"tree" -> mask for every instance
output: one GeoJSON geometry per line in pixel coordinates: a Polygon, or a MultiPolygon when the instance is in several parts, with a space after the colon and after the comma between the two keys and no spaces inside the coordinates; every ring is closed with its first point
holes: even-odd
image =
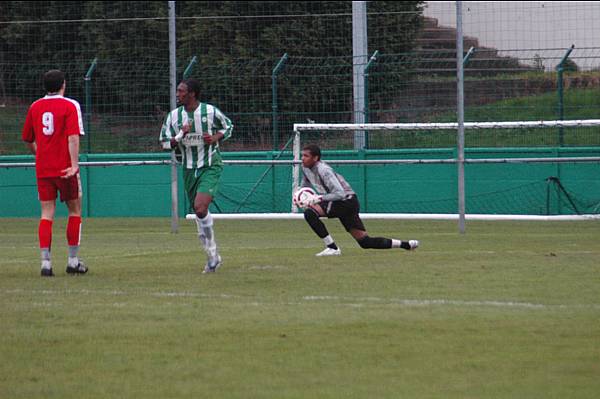
{"type": "MultiPolygon", "coordinates": [[[[252,136],[256,134],[255,127],[270,121],[272,109],[271,72],[283,53],[289,53],[290,61],[281,79],[281,111],[289,113],[318,113],[340,121],[341,115],[351,114],[352,72],[352,3],[348,1],[300,2],[265,1],[176,1],[178,80],[193,55],[200,60],[193,73],[202,83],[202,99],[219,104],[225,113],[237,117],[238,134],[252,136]]],[[[20,93],[24,103],[42,95],[40,76],[49,68],[64,68],[69,82],[69,94],[84,103],[83,78],[92,60],[98,58],[98,67],[92,78],[94,112],[109,115],[111,127],[119,120],[147,122],[149,114],[167,112],[169,88],[169,62],[167,1],[92,1],[74,2],[54,1],[0,2],[0,21],[11,21],[0,25],[0,49],[3,66],[0,71],[7,93],[20,93]]],[[[367,4],[369,51],[393,54],[411,52],[422,23],[423,1],[374,1],[367,4]]],[[[387,86],[392,86],[401,80],[395,79],[387,86]]],[[[124,129],[116,127],[120,134],[124,129]]]]}
{"type": "Polygon", "coordinates": [[[534,69],[538,71],[543,72],[545,69],[542,58],[541,57],[538,53],[536,53],[533,58],[533,63],[534,69]]]}
{"type": "Polygon", "coordinates": [[[575,72],[579,71],[579,67],[578,66],[572,59],[568,58],[562,63],[563,72],[575,72]]]}

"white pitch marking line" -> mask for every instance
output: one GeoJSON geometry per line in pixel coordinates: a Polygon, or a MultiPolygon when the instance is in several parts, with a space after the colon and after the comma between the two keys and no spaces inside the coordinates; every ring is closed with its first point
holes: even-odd
{"type": "Polygon", "coordinates": [[[267,270],[282,269],[286,269],[288,268],[284,266],[280,266],[274,265],[275,266],[267,265],[262,266],[258,265],[256,266],[251,266],[247,268],[250,270],[267,270]]]}
{"type": "Polygon", "coordinates": [[[34,290],[12,289],[10,290],[0,290],[0,294],[38,294],[49,295],[72,294],[78,295],[85,294],[96,294],[112,296],[129,296],[144,295],[169,298],[182,297],[213,299],[235,299],[239,298],[256,299],[253,303],[267,305],[296,305],[310,302],[325,301],[342,302],[341,305],[360,306],[371,303],[392,304],[407,306],[478,306],[538,309],[579,309],[583,308],[600,309],[600,304],[575,304],[571,305],[561,304],[541,304],[524,302],[488,300],[473,301],[444,299],[417,299],[395,298],[328,296],[305,296],[301,297],[302,302],[286,302],[282,303],[262,302],[260,297],[253,297],[225,294],[206,294],[190,292],[174,292],[118,291],[114,290],[110,291],[92,290],[85,289],[79,290],[34,290]]]}
{"type": "Polygon", "coordinates": [[[484,301],[469,301],[445,299],[412,299],[390,298],[364,297],[348,297],[326,296],[306,296],[302,299],[309,301],[338,301],[379,302],[404,305],[405,306],[433,306],[440,305],[463,306],[482,306],[505,307],[519,308],[542,309],[547,309],[558,308],[562,309],[575,308],[587,308],[600,309],[600,304],[586,304],[582,305],[578,304],[574,305],[554,304],[549,305],[524,302],[482,300],[484,301]]]}

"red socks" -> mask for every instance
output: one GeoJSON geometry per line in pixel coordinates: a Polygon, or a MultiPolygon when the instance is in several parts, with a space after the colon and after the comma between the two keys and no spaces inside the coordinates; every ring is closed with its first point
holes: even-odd
{"type": "Polygon", "coordinates": [[[53,221],[46,219],[40,219],[38,231],[40,248],[46,248],[51,249],[52,233],[52,227],[53,221]]]}
{"type": "MultiPolygon", "coordinates": [[[[67,231],[67,240],[69,246],[79,246],[80,241],[81,223],[82,220],[80,216],[71,216],[68,218],[67,231]]],[[[40,219],[38,231],[40,249],[51,249],[53,220],[40,219]]]]}
{"type": "Polygon", "coordinates": [[[79,246],[80,241],[81,225],[81,220],[82,220],[80,216],[71,216],[68,218],[67,231],[67,240],[69,246],[79,246]]]}

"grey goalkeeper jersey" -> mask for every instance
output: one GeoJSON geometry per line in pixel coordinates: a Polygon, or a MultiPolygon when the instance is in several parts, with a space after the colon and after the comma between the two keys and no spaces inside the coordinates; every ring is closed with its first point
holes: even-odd
{"type": "Polygon", "coordinates": [[[344,178],[344,177],[334,171],[329,165],[319,160],[312,168],[301,167],[304,175],[302,183],[302,187],[309,187],[312,185],[319,193],[323,195],[323,200],[330,201],[344,200],[355,194],[351,187],[344,178]]]}

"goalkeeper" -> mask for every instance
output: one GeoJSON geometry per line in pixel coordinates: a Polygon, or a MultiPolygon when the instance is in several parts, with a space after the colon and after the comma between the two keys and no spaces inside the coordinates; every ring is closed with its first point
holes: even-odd
{"type": "Polygon", "coordinates": [[[177,101],[181,105],[168,114],[160,132],[160,141],[164,149],[181,150],[184,184],[186,193],[190,202],[193,206],[199,239],[207,255],[207,261],[203,273],[215,272],[222,263],[222,259],[218,251],[213,228],[213,219],[208,207],[217,193],[219,180],[223,169],[223,164],[219,147],[220,142],[227,139],[231,136],[233,124],[220,110],[213,106],[199,101],[200,91],[200,83],[194,79],[186,79],[179,84],[176,91],[177,101]]]}
{"type": "Polygon", "coordinates": [[[317,145],[307,145],[302,150],[303,187],[313,186],[321,195],[317,195],[310,199],[304,212],[305,219],[315,233],[324,241],[326,248],[315,256],[330,256],[341,255],[341,251],[319,217],[338,218],[344,227],[363,249],[378,249],[401,248],[408,250],[415,250],[420,244],[417,240],[405,241],[380,237],[370,237],[367,232],[363,223],[359,216],[359,203],[355,193],[344,177],[337,173],[327,164],[321,161],[321,151],[317,145]]]}

